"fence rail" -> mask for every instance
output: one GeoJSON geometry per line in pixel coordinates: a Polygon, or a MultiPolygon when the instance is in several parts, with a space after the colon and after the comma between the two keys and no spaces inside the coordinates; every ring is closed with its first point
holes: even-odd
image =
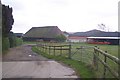
{"type": "Polygon", "coordinates": [[[118,58],[107,53],[107,51],[104,51],[96,47],[94,47],[94,57],[93,62],[94,60],[94,65],[98,67],[98,62],[96,61],[100,61],[104,66],[103,77],[104,79],[106,75],[106,70],[110,70],[109,71],[113,76],[119,80],[119,74],[118,76],[119,73],[114,71],[112,68],[111,70],[111,68],[107,63],[107,58],[111,59],[111,60],[119,65],[120,65],[120,60],[118,58]],[[104,60],[100,59],[99,54],[102,54],[104,56],[104,60]]]}
{"type": "MultiPolygon", "coordinates": [[[[81,50],[86,49],[91,49],[93,53],[89,53],[92,54],[91,61],[93,64],[96,71],[98,70],[98,63],[99,65],[98,61],[99,62],[103,65],[103,69],[102,74],[103,76],[101,77],[106,78],[106,72],[109,71],[116,79],[120,80],[119,77],[119,72],[114,71],[108,64],[108,59],[110,59],[111,60],[119,66],[120,66],[120,59],[116,57],[111,55],[108,53],[106,52],[108,51],[104,51],[100,49],[96,46],[95,47],[91,46],[83,46],[77,47],[75,52],[72,51],[73,49],[71,45],[72,44],[62,44],[64,45],[60,44],[62,45],[58,44],[60,45],[55,45],[41,44],[37,44],[38,47],[40,47],[41,51],[45,52],[49,51],[48,52],[50,55],[52,52],[55,57],[57,52],[57,54],[60,53],[61,57],[63,55],[63,51],[68,51],[67,57],[71,59],[74,59],[71,57],[77,53],[79,52],[76,51],[81,50]],[[103,57],[102,58],[104,59],[101,59],[100,55],[99,57],[100,53],[103,57]]],[[[82,55],[84,55],[83,53],[82,55]]]]}
{"type": "Polygon", "coordinates": [[[103,71],[104,69],[103,74],[103,78],[107,77],[106,76],[107,69],[116,79],[120,80],[119,75],[119,73],[115,71],[107,64],[107,60],[108,58],[114,62],[119,66],[120,66],[120,59],[114,56],[109,54],[109,53],[106,52],[108,51],[104,51],[100,49],[96,46],[95,47],[87,46],[81,46],[75,49],[78,49],[76,50],[88,49],[93,48],[94,52],[93,50],[93,64],[97,72],[98,68],[98,64],[99,66],[98,61],[104,66],[104,67],[103,71]],[[102,60],[99,56],[100,54],[104,56],[102,60]]]}
{"type": "Polygon", "coordinates": [[[71,59],[71,45],[70,44],[64,45],[53,45],[41,44],[37,44],[37,46],[42,48],[43,50],[41,51],[46,52],[47,49],[48,51],[48,53],[51,54],[51,50],[53,50],[53,53],[55,56],[56,52],[56,51],[60,51],[60,54],[61,56],[63,51],[68,51],[68,55],[67,53],[69,59],[70,57],[71,59]]]}

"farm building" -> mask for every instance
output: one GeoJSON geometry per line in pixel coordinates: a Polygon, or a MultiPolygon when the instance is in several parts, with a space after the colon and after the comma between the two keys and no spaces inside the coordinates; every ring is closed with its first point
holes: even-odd
{"type": "Polygon", "coordinates": [[[119,43],[120,38],[118,37],[88,37],[87,40],[88,43],[95,44],[109,44],[118,45],[119,43]]]}
{"type": "Polygon", "coordinates": [[[109,44],[118,45],[119,43],[120,37],[120,33],[118,32],[99,32],[101,33],[97,33],[87,38],[87,42],[89,43],[96,44],[109,44]]]}
{"type": "Polygon", "coordinates": [[[87,37],[89,37],[96,33],[101,32],[98,30],[90,30],[92,31],[82,32],[77,32],[69,35],[68,40],[72,42],[86,42],[87,41],[87,37]]]}
{"type": "Polygon", "coordinates": [[[120,37],[119,39],[120,33],[118,32],[107,32],[96,30],[90,30],[92,31],[82,32],[78,32],[73,34],[69,36],[69,40],[72,42],[86,42],[94,44],[119,44],[120,37]]]}
{"type": "Polygon", "coordinates": [[[70,42],[86,42],[87,38],[87,37],[75,36],[70,36],[68,37],[70,42]]]}
{"type": "Polygon", "coordinates": [[[29,31],[24,34],[23,39],[23,40],[28,41],[56,41],[56,36],[63,34],[63,32],[56,26],[46,26],[42,27],[32,27],[29,31]]]}
{"type": "Polygon", "coordinates": [[[23,33],[13,33],[17,36],[15,37],[22,38],[23,37],[23,33]]]}

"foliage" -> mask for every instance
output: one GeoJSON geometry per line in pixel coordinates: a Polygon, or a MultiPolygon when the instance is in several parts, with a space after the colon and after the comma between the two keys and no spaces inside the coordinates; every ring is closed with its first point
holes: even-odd
{"type": "Polygon", "coordinates": [[[16,46],[16,37],[14,33],[12,32],[10,32],[9,36],[10,48],[16,46]]]}
{"type": "MultiPolygon", "coordinates": [[[[13,43],[12,42],[14,41],[11,41],[15,39],[10,39],[9,35],[11,28],[12,30],[12,26],[14,22],[14,21],[12,13],[12,8],[11,8],[8,6],[2,5],[2,50],[3,52],[7,50],[8,50],[9,47],[14,46],[12,45],[13,43]],[[11,43],[12,43],[12,44],[11,45],[11,43]]],[[[0,12],[0,14],[1,14],[1,13],[0,12]]]]}
{"type": "Polygon", "coordinates": [[[3,52],[9,49],[10,48],[23,44],[21,43],[23,42],[21,38],[17,38],[13,32],[10,32],[9,37],[3,37],[2,40],[2,50],[3,52]]]}
{"type": "Polygon", "coordinates": [[[6,49],[7,51],[10,46],[9,40],[8,37],[3,37],[2,40],[2,51],[4,52],[6,49]]]}
{"type": "Polygon", "coordinates": [[[13,26],[14,21],[12,13],[12,8],[11,8],[8,6],[2,5],[2,34],[4,37],[8,37],[9,34],[11,29],[12,29],[12,24],[13,26]]]}
{"type": "Polygon", "coordinates": [[[22,42],[23,42],[21,38],[17,38],[13,32],[10,32],[9,36],[10,46],[10,47],[14,47],[22,44],[22,42]]]}
{"type": "Polygon", "coordinates": [[[24,41],[20,38],[16,38],[16,46],[18,46],[22,44],[23,42],[24,41]]]}
{"type": "Polygon", "coordinates": [[[56,40],[59,42],[63,42],[67,39],[66,38],[63,34],[58,35],[56,36],[56,40]]]}

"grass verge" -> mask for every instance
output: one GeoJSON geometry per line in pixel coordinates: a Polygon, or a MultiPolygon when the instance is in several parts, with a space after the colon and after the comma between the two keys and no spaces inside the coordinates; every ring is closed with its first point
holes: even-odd
{"type": "Polygon", "coordinates": [[[95,73],[94,72],[91,68],[90,66],[86,66],[86,64],[82,62],[75,60],[69,59],[65,57],[59,56],[50,55],[46,53],[42,52],[37,48],[39,47],[32,47],[32,50],[37,53],[49,59],[51,59],[55,60],[59,62],[61,62],[69,66],[75,70],[77,75],[81,78],[94,78],[95,77],[95,73]]]}

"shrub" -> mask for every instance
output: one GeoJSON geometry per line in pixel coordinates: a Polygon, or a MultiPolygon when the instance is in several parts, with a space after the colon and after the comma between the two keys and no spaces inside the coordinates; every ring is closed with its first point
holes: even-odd
{"type": "Polygon", "coordinates": [[[9,36],[10,48],[11,48],[17,45],[16,42],[16,37],[13,32],[10,32],[9,36]]]}
{"type": "Polygon", "coordinates": [[[66,37],[62,34],[57,36],[56,37],[56,41],[60,42],[64,42],[66,39],[66,37]]]}
{"type": "Polygon", "coordinates": [[[9,39],[8,37],[3,37],[2,40],[2,52],[6,51],[6,49],[7,51],[10,46],[9,39]]]}
{"type": "Polygon", "coordinates": [[[17,38],[16,36],[16,46],[18,46],[22,44],[23,42],[22,38],[17,38]]]}
{"type": "Polygon", "coordinates": [[[13,32],[10,32],[9,36],[10,48],[23,44],[21,43],[23,42],[21,38],[17,38],[13,32]]]}

